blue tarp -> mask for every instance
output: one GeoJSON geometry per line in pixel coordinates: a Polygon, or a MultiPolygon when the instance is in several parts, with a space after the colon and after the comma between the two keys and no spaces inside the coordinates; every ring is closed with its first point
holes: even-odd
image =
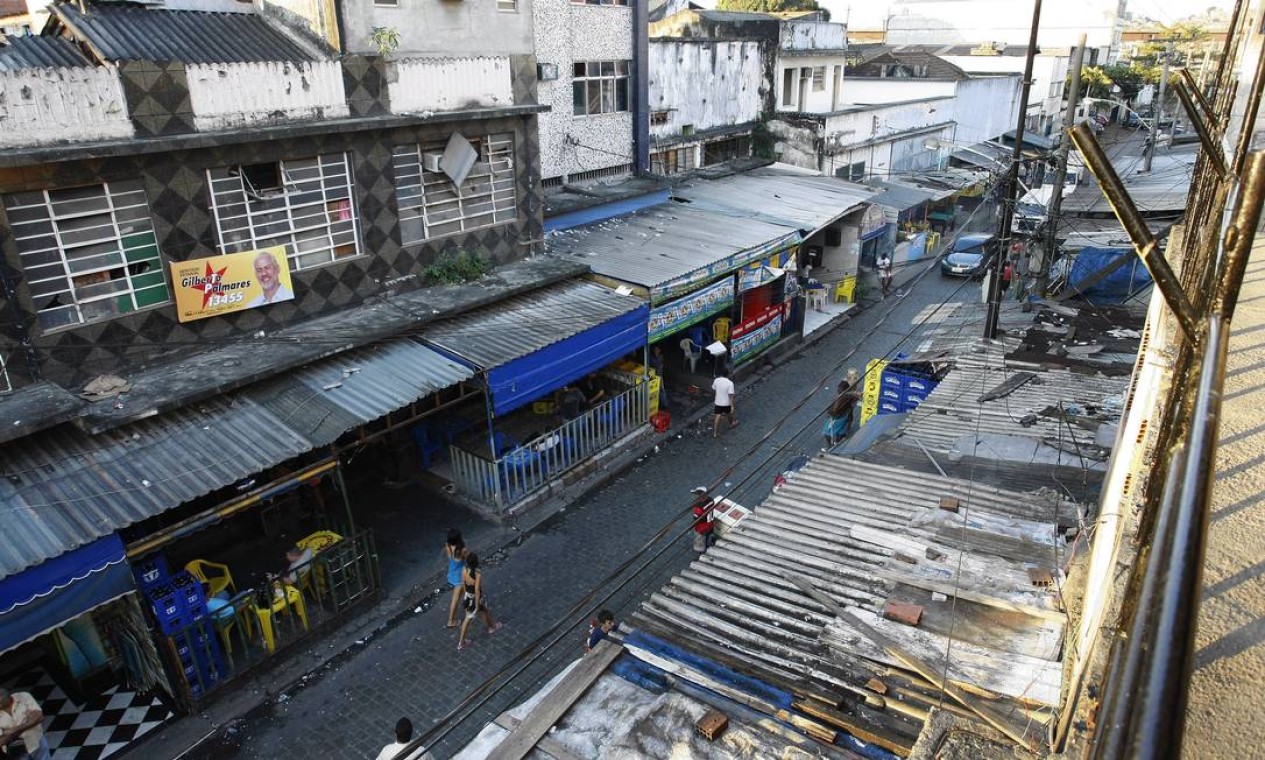
{"type": "Polygon", "coordinates": [[[1068,277],[1069,287],[1081,293],[1096,303],[1120,303],[1149,286],[1152,281],[1149,273],[1130,247],[1095,248],[1088,247],[1080,250],[1075,257],[1068,277]],[[1121,257],[1131,258],[1105,278],[1086,289],[1081,289],[1080,284],[1121,257]]]}
{"type": "Polygon", "coordinates": [[[51,630],[92,609],[134,590],[133,576],[126,562],[123,543],[116,533],[57,556],[0,581],[0,652],[6,651],[51,630]]]}
{"type": "Polygon", "coordinates": [[[647,344],[649,305],[642,306],[601,324],[488,371],[488,384],[495,414],[504,414],[540,398],[544,395],[603,367],[647,344]]]}
{"type": "Polygon", "coordinates": [[[644,208],[668,202],[669,198],[669,191],[665,189],[649,193],[589,207],[545,218],[544,229],[546,233],[560,230],[564,230],[633,213],[644,208]]]}

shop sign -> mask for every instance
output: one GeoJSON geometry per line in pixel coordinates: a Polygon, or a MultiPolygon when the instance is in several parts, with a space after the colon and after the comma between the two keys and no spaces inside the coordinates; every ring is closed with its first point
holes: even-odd
{"type": "Polygon", "coordinates": [[[774,252],[798,245],[801,239],[797,231],[759,246],[747,249],[710,263],[689,273],[660,284],[650,289],[651,303],[659,303],[690,291],[700,284],[732,272],[740,267],[765,258],[774,252]]]}
{"type": "Polygon", "coordinates": [[[729,308],[734,301],[734,285],[732,276],[677,300],[652,308],[649,317],[649,340],[653,342],[681,329],[692,325],[729,308]]]}
{"type": "Polygon", "coordinates": [[[773,308],[774,312],[770,319],[760,326],[754,328],[737,338],[733,339],[731,346],[731,353],[734,363],[739,363],[751,357],[772,344],[777,342],[781,335],[783,323],[782,311],[780,305],[773,308]]]}
{"type": "Polygon", "coordinates": [[[736,340],[746,334],[765,325],[779,314],[783,313],[784,305],[780,303],[769,306],[749,319],[743,320],[733,327],[731,331],[731,339],[736,340]]]}
{"type": "Polygon", "coordinates": [[[744,292],[772,281],[783,274],[782,270],[788,269],[798,250],[798,246],[793,246],[760,261],[749,264],[739,270],[739,279],[738,292],[744,292]]]}
{"type": "Polygon", "coordinates": [[[171,263],[170,267],[179,322],[186,322],[259,307],[294,299],[288,262],[283,245],[250,251],[171,263]]]}

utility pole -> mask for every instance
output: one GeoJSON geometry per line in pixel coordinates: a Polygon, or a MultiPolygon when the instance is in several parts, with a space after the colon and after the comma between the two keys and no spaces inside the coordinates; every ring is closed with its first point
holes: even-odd
{"type": "Polygon", "coordinates": [[[1013,149],[1005,187],[1005,199],[1002,212],[999,233],[1000,249],[993,259],[988,274],[988,288],[987,309],[984,333],[985,340],[996,338],[1001,298],[1001,260],[1009,256],[1013,222],[1019,184],[1018,178],[1030,91],[1032,82],[1042,4],[1042,0],[1034,0],[1030,37],[1028,45],[1013,149]]]}
{"type": "Polygon", "coordinates": [[[1153,109],[1154,120],[1144,153],[1144,162],[1140,173],[1147,173],[1151,171],[1153,157],[1160,132],[1164,109],[1164,102],[1169,72],[1169,65],[1172,49],[1172,42],[1167,42],[1165,50],[1162,71],[1155,108],[1153,109]]]}
{"type": "Polygon", "coordinates": [[[1063,195],[1063,186],[1065,182],[1071,144],[1069,130],[1074,124],[1080,97],[1080,82],[1087,36],[1081,33],[1072,58],[1071,80],[1068,95],[1068,103],[1064,116],[1062,133],[1057,155],[1057,163],[1054,181],[1054,187],[1047,212],[1046,239],[1040,268],[1035,289],[1036,294],[1041,297],[1045,296],[1054,255],[1057,245],[1057,226],[1060,218],[1063,195]]]}

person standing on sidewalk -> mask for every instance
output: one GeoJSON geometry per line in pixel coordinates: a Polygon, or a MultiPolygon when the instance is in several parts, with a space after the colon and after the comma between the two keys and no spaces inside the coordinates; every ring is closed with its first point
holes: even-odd
{"type": "Polygon", "coordinates": [[[728,418],[729,427],[734,429],[738,424],[734,410],[734,404],[736,397],[736,388],[734,384],[729,378],[727,369],[723,367],[713,382],[712,387],[714,394],[714,405],[713,438],[717,438],[719,433],[721,416],[728,418]]]}
{"type": "Polygon", "coordinates": [[[395,727],[395,741],[383,747],[375,760],[392,760],[412,742],[413,732],[413,725],[407,717],[400,717],[395,727]]]}
{"type": "Polygon", "coordinates": [[[457,615],[462,596],[462,578],[467,552],[461,532],[456,529],[449,529],[444,549],[444,555],[448,563],[446,579],[451,591],[451,598],[446,628],[454,628],[458,626],[457,615]]]}
{"type": "Polygon", "coordinates": [[[502,623],[493,621],[489,611],[486,597],[483,588],[478,556],[472,552],[466,552],[462,584],[464,589],[463,602],[465,616],[460,628],[458,650],[464,650],[469,646],[466,637],[469,626],[476,616],[481,616],[489,634],[494,634],[503,627],[502,623]]]}
{"type": "Polygon", "coordinates": [[[886,298],[890,293],[892,282],[892,263],[889,253],[882,252],[876,262],[882,298],[886,298]]]}

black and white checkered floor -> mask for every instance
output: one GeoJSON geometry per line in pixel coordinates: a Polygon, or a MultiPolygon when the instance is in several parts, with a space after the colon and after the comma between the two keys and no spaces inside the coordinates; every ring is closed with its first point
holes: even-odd
{"type": "Polygon", "coordinates": [[[75,705],[44,671],[32,671],[5,685],[12,690],[29,692],[41,706],[45,716],[44,729],[54,760],[95,760],[108,757],[126,748],[129,744],[163,724],[173,715],[159,700],[143,698],[135,692],[113,687],[104,693],[90,698],[83,705],[75,705]]]}

